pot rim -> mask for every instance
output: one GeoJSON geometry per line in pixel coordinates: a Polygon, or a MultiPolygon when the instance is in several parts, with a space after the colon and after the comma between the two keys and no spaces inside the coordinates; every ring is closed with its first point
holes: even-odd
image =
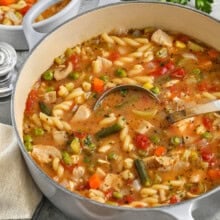
{"type": "MultiPolygon", "coordinates": [[[[25,156],[27,160],[33,164],[35,169],[45,178],[47,179],[52,186],[57,187],[61,191],[82,201],[84,200],[90,203],[97,205],[101,207],[107,207],[111,209],[115,209],[119,211],[133,211],[135,210],[139,212],[148,211],[154,211],[165,212],[164,210],[171,208],[179,207],[183,205],[192,204],[197,201],[207,197],[219,191],[220,190],[220,186],[218,186],[209,191],[202,194],[197,197],[182,201],[178,203],[155,207],[141,207],[143,208],[135,207],[113,206],[105,203],[101,203],[86,197],[84,197],[79,194],[70,191],[55,181],[46,174],[37,164],[30,156],[26,150],[19,134],[16,124],[16,118],[14,113],[15,93],[17,87],[17,83],[19,80],[19,76],[18,76],[15,83],[15,87],[12,94],[11,105],[11,115],[13,127],[14,127],[20,149],[25,156]]],[[[216,22],[220,25],[220,20],[210,16],[210,15],[191,7],[174,3],[168,2],[159,2],[152,0],[147,2],[143,0],[138,1],[132,0],[133,1],[123,2],[121,1],[116,3],[112,3],[107,5],[105,5],[82,12],[71,18],[67,20],[58,26],[43,37],[32,49],[22,65],[20,69],[19,73],[21,73],[29,58],[32,54],[46,37],[52,34],[63,25],[71,21],[72,20],[85,15],[94,11],[102,10],[104,8],[120,5],[127,4],[157,4],[161,5],[177,7],[182,8],[186,10],[192,11],[194,13],[200,14],[216,22]]]]}
{"type": "MultiPolygon", "coordinates": [[[[64,15],[73,7],[79,2],[81,2],[81,0],[70,0],[70,2],[61,10],[57,13],[50,17],[41,21],[34,23],[33,26],[35,28],[39,28],[39,27],[47,25],[59,19],[64,15]]],[[[22,24],[20,25],[6,25],[0,24],[0,29],[5,30],[15,30],[13,31],[19,30],[23,30],[23,28],[22,24]]]]}

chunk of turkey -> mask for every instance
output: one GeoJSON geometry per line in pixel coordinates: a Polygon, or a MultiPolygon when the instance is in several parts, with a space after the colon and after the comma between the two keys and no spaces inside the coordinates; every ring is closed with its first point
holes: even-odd
{"type": "Polygon", "coordinates": [[[172,37],[170,36],[166,33],[160,29],[159,29],[153,33],[151,37],[151,40],[156,43],[160,45],[166,46],[168,47],[172,47],[173,41],[172,37]]]}
{"type": "Polygon", "coordinates": [[[81,105],[77,110],[74,116],[73,115],[72,121],[81,121],[85,120],[89,118],[91,114],[91,110],[85,105],[81,105]]]}
{"type": "Polygon", "coordinates": [[[109,189],[113,188],[115,190],[120,190],[121,186],[122,188],[123,182],[120,176],[119,175],[110,173],[109,175],[108,173],[104,180],[100,188],[101,190],[106,191],[109,189]]]}
{"type": "Polygon", "coordinates": [[[59,69],[61,68],[55,69],[54,74],[54,78],[58,81],[66,78],[71,71],[73,70],[73,66],[71,62],[70,61],[65,69],[59,69]]]}
{"type": "Polygon", "coordinates": [[[57,157],[57,158],[61,159],[61,153],[56,147],[48,145],[34,145],[33,148],[32,153],[31,153],[33,157],[34,158],[39,161],[43,163],[48,163],[52,161],[52,159],[57,157]]]}
{"type": "Polygon", "coordinates": [[[45,92],[43,99],[44,97],[44,102],[49,104],[54,103],[55,103],[57,98],[56,93],[56,91],[51,91],[46,93],[45,92]]]}
{"type": "Polygon", "coordinates": [[[156,168],[163,167],[165,168],[169,166],[173,166],[176,161],[176,158],[174,157],[162,156],[156,157],[158,156],[149,156],[151,157],[147,157],[143,159],[144,162],[148,168],[156,168]]]}

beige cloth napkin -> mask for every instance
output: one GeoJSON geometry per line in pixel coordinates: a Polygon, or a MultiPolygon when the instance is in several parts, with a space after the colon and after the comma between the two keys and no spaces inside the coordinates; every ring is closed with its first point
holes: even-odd
{"type": "Polygon", "coordinates": [[[42,195],[34,183],[27,169],[22,156],[19,149],[13,129],[11,126],[5,125],[0,123],[0,219],[28,219],[32,218],[34,212],[42,197],[42,195]]]}

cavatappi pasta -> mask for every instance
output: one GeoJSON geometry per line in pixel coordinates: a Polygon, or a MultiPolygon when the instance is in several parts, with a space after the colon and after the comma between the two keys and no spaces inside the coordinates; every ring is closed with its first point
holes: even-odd
{"type": "Polygon", "coordinates": [[[102,203],[133,207],[151,207],[176,203],[188,199],[196,197],[212,189],[220,184],[220,115],[216,113],[205,114],[180,121],[168,127],[163,127],[164,118],[167,113],[186,108],[199,103],[204,103],[220,97],[220,53],[206,45],[181,33],[175,33],[152,28],[148,28],[141,30],[129,30],[125,32],[104,33],[72,48],[68,48],[63,54],[55,58],[54,62],[35,84],[30,92],[26,102],[26,108],[24,113],[23,138],[26,148],[30,155],[41,168],[45,172],[54,180],[71,191],[102,203]],[[123,90],[112,93],[107,96],[97,110],[93,111],[94,103],[103,92],[119,84],[137,84],[152,91],[162,100],[159,104],[141,91],[131,90],[123,90]]]}
{"type": "MultiPolygon", "coordinates": [[[[38,0],[0,0],[0,24],[7,25],[21,25],[24,16],[27,12],[37,1],[38,0]]],[[[54,5],[49,8],[40,15],[36,20],[36,22],[43,20],[55,14],[64,8],[70,1],[71,0],[62,0],[61,2],[54,5]]]]}

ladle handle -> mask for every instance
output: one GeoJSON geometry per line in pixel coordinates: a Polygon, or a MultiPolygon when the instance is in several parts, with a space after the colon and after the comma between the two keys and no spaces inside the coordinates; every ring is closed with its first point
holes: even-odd
{"type": "Polygon", "coordinates": [[[181,120],[187,118],[197,115],[203,114],[207,113],[220,111],[220,100],[217,100],[203,104],[200,104],[190,108],[183,110],[172,113],[167,116],[167,120],[171,123],[173,123],[181,120]]]}

